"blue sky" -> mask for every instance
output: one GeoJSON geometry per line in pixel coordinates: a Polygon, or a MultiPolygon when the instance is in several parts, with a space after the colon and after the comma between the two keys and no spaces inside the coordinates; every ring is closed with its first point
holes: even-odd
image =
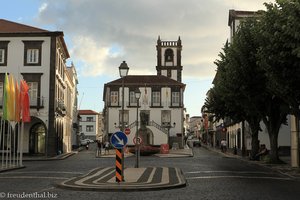
{"type": "Polygon", "coordinates": [[[0,18],[52,31],[63,31],[71,57],[67,63],[73,62],[77,70],[79,80],[78,84],[80,109],[90,109],[100,112],[103,108],[103,84],[119,78],[118,67],[124,59],[130,68],[129,74],[133,75],[142,74],[156,74],[156,40],[160,34],[161,40],[176,40],[181,37],[183,48],[182,53],[183,81],[186,85],[184,104],[190,116],[201,116],[201,108],[205,101],[206,93],[209,89],[216,71],[216,66],[212,63],[218,58],[218,54],[229,36],[228,17],[229,9],[254,11],[265,8],[263,4],[264,0],[168,0],[121,0],[1,0],[0,18]]]}

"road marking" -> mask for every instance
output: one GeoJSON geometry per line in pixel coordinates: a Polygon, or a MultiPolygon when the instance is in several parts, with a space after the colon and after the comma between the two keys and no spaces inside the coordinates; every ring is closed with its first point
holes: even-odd
{"type": "Polygon", "coordinates": [[[249,179],[267,179],[282,180],[292,180],[291,178],[287,178],[273,177],[262,177],[254,176],[256,177],[242,176],[202,176],[200,177],[189,177],[185,178],[188,180],[199,179],[211,179],[226,178],[234,178],[249,179]]]}
{"type": "Polygon", "coordinates": [[[5,177],[0,177],[0,179],[54,179],[65,180],[70,178],[58,177],[45,177],[29,176],[9,176],[5,177]]]}
{"type": "Polygon", "coordinates": [[[183,174],[191,174],[206,173],[228,173],[243,174],[274,174],[276,173],[269,172],[253,171],[193,171],[191,172],[186,172],[183,174]]]}
{"type": "Polygon", "coordinates": [[[55,174],[80,174],[78,175],[83,174],[85,173],[75,172],[69,172],[53,171],[27,171],[25,172],[12,172],[2,173],[5,174],[25,174],[36,173],[34,174],[41,173],[47,173],[52,174],[50,173],[55,174]]]}

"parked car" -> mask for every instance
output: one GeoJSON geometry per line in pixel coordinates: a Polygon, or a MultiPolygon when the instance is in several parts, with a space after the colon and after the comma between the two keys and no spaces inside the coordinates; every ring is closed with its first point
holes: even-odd
{"type": "Polygon", "coordinates": [[[83,147],[84,146],[86,145],[94,142],[95,141],[90,139],[86,138],[88,139],[84,139],[80,141],[80,143],[83,147]]]}
{"type": "Polygon", "coordinates": [[[201,147],[201,142],[200,141],[196,136],[190,135],[189,137],[188,135],[187,141],[187,145],[191,148],[197,146],[197,147],[201,147]]]}

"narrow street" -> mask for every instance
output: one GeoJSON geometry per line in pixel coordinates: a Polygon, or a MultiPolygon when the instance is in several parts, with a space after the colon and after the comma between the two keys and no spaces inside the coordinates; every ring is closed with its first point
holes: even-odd
{"type": "MultiPolygon", "coordinates": [[[[91,170],[98,167],[110,167],[114,165],[114,158],[96,158],[93,146],[88,150],[84,150],[64,160],[46,161],[29,161],[25,162],[26,168],[18,170],[6,172],[0,174],[0,190],[1,198],[9,198],[13,199],[13,195],[36,193],[47,195],[47,199],[107,199],[212,199],[251,199],[299,199],[300,191],[297,189],[300,185],[299,179],[286,175],[278,173],[268,168],[252,162],[225,156],[222,154],[207,150],[203,147],[199,148],[194,148],[194,157],[170,158],[160,158],[155,156],[141,157],[141,167],[150,166],[171,166],[181,168],[187,180],[187,186],[182,188],[174,189],[149,191],[121,192],[103,192],[58,189],[57,184],[72,177],[80,176],[87,173],[91,170]]],[[[133,167],[135,160],[134,156],[125,159],[125,167],[133,167]]]]}

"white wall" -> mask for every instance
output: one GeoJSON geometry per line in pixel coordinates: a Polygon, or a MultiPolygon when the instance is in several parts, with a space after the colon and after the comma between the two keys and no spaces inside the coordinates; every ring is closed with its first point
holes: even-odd
{"type": "Polygon", "coordinates": [[[97,131],[98,129],[98,115],[80,115],[81,119],[81,121],[79,123],[82,128],[81,132],[83,132],[84,133],[86,137],[91,137],[96,138],[97,131]],[[88,125],[92,125],[94,129],[94,131],[88,132],[87,133],[86,128],[88,125]],[[93,117],[93,121],[87,121],[88,116],[89,117],[93,117]]]}
{"type": "MultiPolygon", "coordinates": [[[[140,110],[146,110],[150,111],[150,121],[154,120],[157,124],[161,124],[161,110],[171,110],[171,126],[175,122],[176,124],[175,128],[170,128],[170,136],[176,136],[177,133],[182,133],[183,123],[183,108],[170,108],[171,90],[165,87],[161,91],[161,100],[163,108],[154,108],[150,107],[151,103],[151,88],[146,88],[148,100],[148,104],[145,104],[145,101],[143,99],[145,96],[145,88],[139,88],[141,92],[141,97],[139,103],[140,106],[138,112],[139,112],[138,117],[140,122],[140,110]]],[[[120,130],[116,128],[114,122],[119,127],[119,112],[121,109],[122,98],[119,94],[119,107],[109,107],[108,110],[108,133],[114,133],[120,130]]],[[[149,130],[150,128],[153,133],[154,137],[154,144],[158,145],[166,143],[167,139],[167,135],[154,127],[148,126],[149,130]]],[[[126,105],[128,102],[128,88],[125,88],[124,93],[124,99],[125,103],[124,110],[129,110],[129,125],[136,121],[136,107],[127,107],[126,105]]],[[[136,130],[135,126],[128,137],[128,145],[132,145],[136,130]]],[[[120,87],[119,93],[122,94],[122,90],[120,87]]]]}
{"type": "Polygon", "coordinates": [[[7,67],[0,67],[0,73],[8,73],[13,74],[14,78],[19,82],[23,78],[21,73],[42,73],[41,80],[41,89],[40,93],[41,97],[44,97],[44,108],[40,108],[39,113],[36,112],[36,109],[30,109],[31,115],[36,115],[48,126],[46,122],[48,118],[49,86],[49,78],[50,56],[50,45],[51,41],[50,37],[1,37],[1,40],[11,41],[8,44],[7,67]],[[42,44],[42,61],[41,66],[24,66],[24,40],[29,40],[31,41],[36,40],[40,40],[44,41],[42,44]]]}
{"type": "MultiPolygon", "coordinates": [[[[288,125],[282,125],[279,131],[278,138],[278,147],[281,146],[289,146],[291,145],[290,130],[290,114],[288,117],[288,125]]],[[[270,148],[270,142],[268,133],[266,127],[262,121],[261,124],[262,131],[259,132],[259,136],[260,144],[266,144],[266,146],[269,150],[270,148]]]]}

